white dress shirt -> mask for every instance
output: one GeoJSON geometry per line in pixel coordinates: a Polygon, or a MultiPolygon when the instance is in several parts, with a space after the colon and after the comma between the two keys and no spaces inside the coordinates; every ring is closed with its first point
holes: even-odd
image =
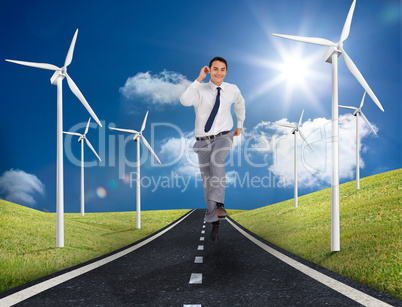
{"type": "Polygon", "coordinates": [[[236,85],[224,82],[220,86],[220,106],[213,123],[211,129],[207,132],[204,131],[205,125],[210,115],[216,100],[218,86],[211,82],[205,83],[201,83],[195,80],[180,97],[180,102],[185,106],[194,106],[196,116],[195,121],[195,133],[196,137],[201,137],[215,135],[224,131],[230,131],[233,127],[233,121],[231,113],[231,104],[235,104],[234,109],[237,119],[237,128],[243,128],[243,124],[245,117],[245,102],[240,91],[236,85]]]}

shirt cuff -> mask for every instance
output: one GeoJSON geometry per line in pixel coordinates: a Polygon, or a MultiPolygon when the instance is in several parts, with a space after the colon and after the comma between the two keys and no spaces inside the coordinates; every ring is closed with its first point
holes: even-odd
{"type": "Polygon", "coordinates": [[[244,120],[237,120],[237,128],[241,128],[242,129],[243,128],[243,124],[244,120]]]}

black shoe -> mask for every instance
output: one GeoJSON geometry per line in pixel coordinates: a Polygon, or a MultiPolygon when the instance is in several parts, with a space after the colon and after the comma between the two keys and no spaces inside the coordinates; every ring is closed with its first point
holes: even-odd
{"type": "Polygon", "coordinates": [[[217,241],[218,243],[218,237],[219,225],[219,221],[212,223],[212,227],[210,237],[211,240],[216,243],[217,241]]]}
{"type": "Polygon", "coordinates": [[[222,203],[217,203],[215,213],[215,215],[217,215],[219,219],[224,220],[226,217],[226,212],[224,208],[224,204],[222,203]]]}

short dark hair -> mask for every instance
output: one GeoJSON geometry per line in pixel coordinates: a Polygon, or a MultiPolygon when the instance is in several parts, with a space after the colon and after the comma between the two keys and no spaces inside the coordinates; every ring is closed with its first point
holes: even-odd
{"type": "Polygon", "coordinates": [[[226,71],[228,67],[227,62],[224,58],[220,57],[215,57],[210,61],[209,66],[210,69],[212,67],[212,63],[215,61],[219,61],[224,63],[226,67],[226,71]]]}

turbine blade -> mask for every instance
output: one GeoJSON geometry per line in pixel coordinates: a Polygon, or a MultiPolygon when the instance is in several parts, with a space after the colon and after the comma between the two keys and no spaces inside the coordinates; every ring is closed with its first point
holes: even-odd
{"type": "Polygon", "coordinates": [[[383,112],[384,110],[381,104],[376,96],[369,86],[360,72],[356,66],[351,59],[343,49],[341,50],[342,52],[344,57],[345,63],[350,72],[351,72],[366,91],[372,99],[383,112]]]}
{"type": "Polygon", "coordinates": [[[89,105],[85,98],[76,85],[69,75],[66,73],[68,84],[73,93],[74,93],[84,106],[97,123],[98,123],[101,128],[102,126],[98,118],[92,109],[89,105]]]}
{"type": "Polygon", "coordinates": [[[91,149],[100,161],[102,161],[98,154],[96,152],[91,144],[88,139],[85,138],[85,140],[87,144],[91,149]]]}
{"type": "Polygon", "coordinates": [[[140,132],[142,132],[145,128],[148,114],[148,110],[144,118],[144,119],[140,132]]]}
{"type": "Polygon", "coordinates": [[[351,6],[345,22],[341,35],[340,40],[341,42],[345,41],[348,37],[349,36],[352,19],[355,8],[356,0],[354,0],[351,6]]]}
{"type": "Polygon", "coordinates": [[[65,61],[64,67],[66,67],[71,64],[73,56],[76,40],[77,39],[78,29],[77,29],[74,35],[67,54],[65,61]]]}
{"type": "Polygon", "coordinates": [[[161,162],[151,147],[145,138],[145,137],[142,136],[143,141],[146,146],[151,152],[153,154],[160,164],[161,164],[161,162]]]}
{"type": "Polygon", "coordinates": [[[335,46],[337,45],[333,42],[326,39],[319,38],[313,37],[307,37],[288,35],[279,34],[271,33],[275,36],[297,41],[302,42],[319,45],[330,46],[335,46]]]}
{"type": "Polygon", "coordinates": [[[64,132],[63,130],[64,135],[65,134],[73,135],[81,137],[82,135],[78,133],[70,132],[64,132]]]}
{"type": "Polygon", "coordinates": [[[363,106],[366,93],[365,91],[363,97],[364,98],[362,98],[360,106],[360,110],[363,106]]]}
{"type": "Polygon", "coordinates": [[[348,106],[338,105],[338,107],[343,108],[355,110],[357,110],[357,108],[348,106]]]}
{"type": "Polygon", "coordinates": [[[51,64],[41,63],[27,62],[23,61],[11,60],[6,59],[6,61],[17,64],[31,67],[44,69],[48,70],[61,71],[61,68],[51,64]]]}
{"type": "Polygon", "coordinates": [[[138,134],[138,132],[134,130],[128,129],[115,128],[109,127],[109,129],[114,130],[125,132],[136,134],[138,134]]]}
{"type": "Polygon", "coordinates": [[[86,128],[84,135],[86,135],[88,131],[90,123],[91,117],[90,117],[88,122],[86,128]]]}
{"type": "Polygon", "coordinates": [[[360,112],[361,115],[363,119],[368,125],[374,133],[376,136],[377,134],[373,128],[368,120],[362,112],[360,112]]]}
{"type": "Polygon", "coordinates": [[[301,130],[299,130],[299,133],[302,138],[313,152],[314,152],[313,148],[311,147],[303,133],[302,134],[301,130]]]}
{"type": "Polygon", "coordinates": [[[297,127],[299,127],[302,121],[302,118],[304,113],[304,109],[303,109],[298,123],[297,127]]]}
{"type": "Polygon", "coordinates": [[[292,128],[296,128],[296,126],[290,124],[282,123],[274,123],[274,125],[283,126],[283,127],[292,128]]]}

